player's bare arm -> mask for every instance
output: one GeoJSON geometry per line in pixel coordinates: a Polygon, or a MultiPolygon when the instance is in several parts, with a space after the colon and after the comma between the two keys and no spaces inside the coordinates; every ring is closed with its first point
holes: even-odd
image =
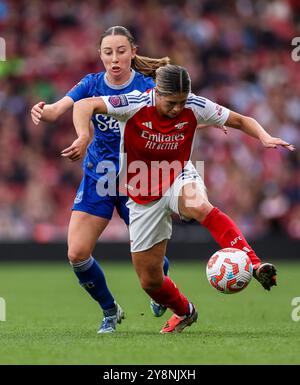
{"type": "Polygon", "coordinates": [[[43,101],[40,102],[34,105],[31,110],[31,117],[34,124],[38,125],[40,121],[53,122],[55,121],[68,110],[73,106],[74,102],[68,95],[56,102],[51,104],[47,104],[43,101]]]}
{"type": "Polygon", "coordinates": [[[107,114],[107,108],[101,97],[94,97],[80,100],[75,103],[73,109],[73,121],[76,132],[78,137],[72,144],[72,145],[62,151],[61,155],[68,158],[72,161],[76,161],[80,159],[85,155],[86,149],[89,143],[90,139],[90,122],[92,115],[96,113],[103,114],[107,114]]]}
{"type": "MultiPolygon", "coordinates": [[[[197,129],[201,129],[199,130],[207,128],[212,127],[212,126],[213,125],[203,124],[198,124],[197,127],[197,129]]],[[[228,130],[226,126],[213,126],[214,127],[215,127],[222,130],[224,133],[225,134],[227,135],[228,134],[228,130]]]]}
{"type": "Polygon", "coordinates": [[[263,127],[254,119],[250,117],[242,115],[232,111],[231,110],[229,116],[225,124],[226,126],[238,129],[255,138],[261,141],[264,147],[269,148],[277,148],[277,146],[281,146],[286,148],[291,151],[295,151],[295,147],[291,144],[279,138],[273,137],[265,131],[263,127]]]}

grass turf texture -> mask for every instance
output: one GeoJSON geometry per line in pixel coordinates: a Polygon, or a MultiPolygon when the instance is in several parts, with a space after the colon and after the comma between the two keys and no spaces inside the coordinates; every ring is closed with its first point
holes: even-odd
{"type": "Polygon", "coordinates": [[[96,331],[102,317],[97,305],[77,283],[76,279],[67,263],[55,264],[8,264],[0,263],[0,296],[6,300],[6,322],[0,322],[0,364],[201,364],[300,364],[300,322],[293,321],[291,315],[293,309],[291,302],[293,297],[300,297],[299,277],[300,273],[300,264],[276,263],[279,275],[279,286],[266,293],[253,278],[248,288],[243,292],[232,295],[225,295],[210,287],[205,277],[205,264],[171,262],[170,275],[187,296],[193,301],[199,312],[198,322],[180,334],[168,335],[159,334],[162,325],[171,316],[169,311],[161,318],[154,318],[150,311],[148,298],[140,288],[136,275],[130,263],[103,264],[110,287],[126,313],[126,319],[118,328],[116,333],[109,335],[97,335],[96,331]]]}

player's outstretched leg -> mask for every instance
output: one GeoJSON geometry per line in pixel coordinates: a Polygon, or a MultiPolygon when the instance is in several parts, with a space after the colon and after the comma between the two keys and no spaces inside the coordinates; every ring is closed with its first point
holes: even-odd
{"type": "Polygon", "coordinates": [[[118,323],[120,324],[125,317],[124,311],[122,309],[116,302],[115,305],[112,309],[103,310],[103,313],[104,317],[98,331],[98,334],[110,333],[115,332],[117,324],[118,323]]]}
{"type": "Polygon", "coordinates": [[[181,316],[174,314],[172,316],[165,324],[161,330],[160,333],[164,334],[167,333],[179,333],[183,331],[187,326],[191,326],[194,322],[197,322],[198,314],[193,304],[190,301],[189,306],[189,310],[190,308],[189,314],[188,314],[181,316]]]}
{"type": "Polygon", "coordinates": [[[267,289],[269,292],[272,286],[277,286],[277,282],[276,280],[277,276],[277,272],[275,266],[269,263],[261,263],[254,267],[253,272],[253,277],[259,281],[266,291],[267,289]]]}
{"type": "Polygon", "coordinates": [[[232,219],[220,210],[217,208],[213,208],[201,223],[204,226],[208,229],[214,238],[222,248],[233,247],[245,251],[251,260],[253,267],[253,275],[266,290],[270,290],[272,286],[276,285],[276,269],[271,263],[262,263],[260,259],[248,243],[241,231],[232,219]]]}
{"type": "MultiPolygon", "coordinates": [[[[150,302],[150,307],[152,314],[156,317],[160,317],[166,312],[167,308],[167,307],[158,303],[156,303],[152,298],[150,302]]],[[[163,268],[164,274],[166,276],[168,275],[169,267],[169,262],[167,257],[165,255],[164,260],[163,268]]]]}

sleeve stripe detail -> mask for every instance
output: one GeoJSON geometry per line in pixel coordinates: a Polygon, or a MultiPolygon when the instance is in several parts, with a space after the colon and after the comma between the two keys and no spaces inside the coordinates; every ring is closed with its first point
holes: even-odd
{"type": "Polygon", "coordinates": [[[138,96],[131,96],[127,95],[128,100],[137,101],[144,100],[142,101],[149,99],[149,98],[147,95],[145,96],[136,97],[138,96]]]}
{"type": "Polygon", "coordinates": [[[206,99],[199,96],[198,97],[192,96],[187,99],[190,101],[200,101],[206,103],[206,99]]]}
{"type": "Polygon", "coordinates": [[[143,104],[150,105],[150,101],[145,101],[147,102],[143,101],[129,101],[131,105],[132,104],[143,104]]]}
{"type": "Polygon", "coordinates": [[[196,105],[202,108],[205,108],[205,104],[198,103],[195,101],[189,101],[185,104],[190,106],[195,105],[196,105]]]}

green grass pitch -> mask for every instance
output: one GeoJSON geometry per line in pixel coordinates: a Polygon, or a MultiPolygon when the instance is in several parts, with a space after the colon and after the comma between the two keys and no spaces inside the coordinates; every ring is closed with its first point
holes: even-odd
{"type": "Polygon", "coordinates": [[[12,264],[0,263],[0,296],[6,300],[6,321],[0,322],[0,364],[149,364],[300,364],[300,321],[296,322],[292,318],[292,313],[300,315],[300,308],[292,307],[292,299],[300,296],[300,264],[277,262],[279,285],[270,292],[264,291],[254,279],[245,291],[232,295],[224,295],[210,287],[205,276],[205,265],[201,263],[181,263],[171,261],[171,276],[182,290],[195,304],[199,312],[198,322],[178,335],[160,335],[159,331],[164,322],[170,317],[170,311],[160,318],[153,317],[149,309],[149,299],[139,286],[138,280],[130,262],[126,263],[102,263],[112,291],[126,313],[126,319],[113,335],[97,335],[96,332],[102,316],[97,305],[77,283],[76,278],[67,263],[12,264]]]}

